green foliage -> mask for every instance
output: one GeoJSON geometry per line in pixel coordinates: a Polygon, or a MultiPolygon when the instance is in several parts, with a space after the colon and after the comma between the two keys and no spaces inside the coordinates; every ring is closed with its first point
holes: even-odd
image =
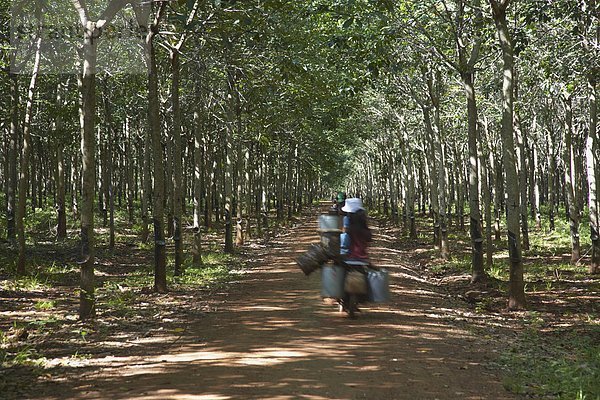
{"type": "MultiPolygon", "coordinates": [[[[34,258],[28,266],[28,275],[23,276],[19,276],[0,282],[0,287],[6,290],[23,291],[36,291],[48,289],[57,284],[71,284],[76,283],[79,269],[75,264],[60,263],[55,261],[50,262],[41,258],[34,258]]],[[[10,257],[10,263],[3,263],[0,267],[0,272],[9,275],[14,275],[14,259],[10,257]]]]}
{"type": "Polygon", "coordinates": [[[39,311],[47,311],[51,310],[55,308],[55,302],[50,300],[49,301],[43,300],[41,301],[37,301],[35,305],[35,309],[39,311]]]}
{"type": "Polygon", "coordinates": [[[195,286],[204,287],[210,285],[217,285],[218,286],[228,282],[231,280],[231,271],[228,267],[221,265],[206,266],[208,267],[196,268],[190,267],[186,269],[183,275],[174,278],[174,282],[178,284],[182,284],[194,287],[195,286]]]}
{"type": "Polygon", "coordinates": [[[10,281],[4,281],[0,286],[7,290],[22,291],[38,291],[44,289],[48,289],[52,286],[47,277],[36,273],[36,274],[27,276],[17,277],[10,281]]]}
{"type": "Polygon", "coordinates": [[[562,332],[555,334],[544,334],[536,330],[539,325],[539,319],[534,318],[531,323],[532,328],[525,332],[508,352],[502,355],[500,362],[507,376],[504,381],[504,387],[516,394],[544,398],[575,399],[582,399],[595,400],[600,399],[600,386],[598,382],[600,378],[600,326],[593,326],[583,332],[576,330],[562,332]]]}
{"type": "Polygon", "coordinates": [[[25,227],[26,231],[32,232],[46,232],[49,237],[56,222],[56,212],[50,204],[45,207],[41,208],[36,208],[35,212],[32,212],[30,208],[28,208],[29,211],[25,218],[25,227]]]}

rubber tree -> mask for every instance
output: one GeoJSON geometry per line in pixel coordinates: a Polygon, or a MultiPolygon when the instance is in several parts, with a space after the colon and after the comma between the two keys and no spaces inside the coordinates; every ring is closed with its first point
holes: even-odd
{"type": "MultiPolygon", "coordinates": [[[[474,38],[472,47],[468,50],[467,45],[470,41],[462,37],[460,33],[466,31],[463,26],[465,22],[464,5],[463,1],[458,1],[457,22],[455,31],[455,41],[458,57],[458,68],[464,88],[467,103],[468,129],[468,145],[469,163],[468,167],[470,231],[472,254],[472,283],[487,280],[483,262],[483,240],[479,196],[479,180],[478,133],[478,111],[475,93],[475,66],[478,60],[482,40],[478,35],[474,38]]],[[[480,11],[475,13],[475,24],[479,23],[482,19],[480,11]]]]}
{"type": "Polygon", "coordinates": [[[157,3],[157,11],[150,23],[150,15],[154,4],[142,3],[135,7],[136,17],[141,28],[146,34],[144,48],[147,70],[148,100],[148,130],[151,141],[153,161],[153,179],[154,177],[152,217],[154,232],[154,253],[155,257],[154,274],[154,291],[162,293],[167,292],[166,265],[166,248],[164,216],[165,184],[165,172],[161,136],[160,103],[158,87],[158,75],[156,59],[156,49],[154,41],[159,32],[159,25],[165,13],[167,2],[161,1],[157,3]]]}
{"type": "MultiPolygon", "coordinates": [[[[182,182],[183,173],[182,166],[182,144],[181,133],[182,129],[180,99],[180,88],[181,64],[180,57],[182,49],[188,36],[188,31],[185,30],[174,44],[168,44],[170,62],[172,75],[171,90],[171,98],[173,119],[172,123],[173,151],[173,177],[172,182],[173,188],[172,192],[173,216],[173,235],[175,251],[175,262],[174,271],[175,275],[180,275],[183,271],[182,260],[183,262],[182,229],[182,225],[181,221],[183,210],[183,200],[182,195],[183,191],[182,182]]],[[[185,25],[185,29],[191,24],[197,12],[199,6],[199,2],[195,1],[192,6],[189,13],[186,18],[185,25]]]]}
{"type": "Polygon", "coordinates": [[[65,143],[63,114],[61,109],[66,103],[66,89],[68,85],[68,81],[65,83],[59,83],[57,88],[56,101],[57,116],[53,125],[54,137],[56,141],[56,199],[57,223],[57,239],[61,240],[66,238],[67,234],[65,189],[65,166],[64,151],[65,143]]]}
{"type": "Polygon", "coordinates": [[[29,183],[29,173],[31,154],[31,121],[34,103],[35,89],[40,67],[42,38],[41,29],[42,24],[41,15],[42,10],[35,10],[39,13],[38,18],[39,25],[37,29],[34,62],[28,90],[23,126],[22,139],[22,157],[18,177],[18,197],[15,222],[18,246],[18,256],[16,268],[17,275],[25,275],[26,271],[26,242],[24,222],[27,200],[27,195],[29,183]]]}
{"type": "Polygon", "coordinates": [[[103,29],[107,27],[116,15],[128,2],[123,0],[112,0],[97,21],[91,20],[84,0],[71,0],[77,13],[84,32],[83,43],[83,69],[80,79],[81,102],[80,111],[82,163],[82,192],[80,212],[81,218],[81,256],[79,263],[81,270],[81,283],[79,316],[82,320],[91,317],[95,314],[95,289],[94,266],[95,257],[94,240],[94,199],[96,183],[95,137],[96,121],[96,85],[97,47],[103,29]]]}
{"type": "Polygon", "coordinates": [[[440,257],[444,260],[448,260],[450,256],[448,236],[447,207],[447,183],[448,179],[446,167],[446,154],[443,143],[444,141],[444,130],[441,121],[441,97],[443,89],[443,82],[440,69],[436,69],[434,72],[425,74],[425,80],[427,87],[427,91],[432,108],[433,116],[433,123],[431,126],[433,135],[431,136],[437,174],[437,185],[440,241],[440,257]]]}
{"type": "MultiPolygon", "coordinates": [[[[483,266],[483,242],[481,218],[479,199],[479,160],[477,151],[478,135],[478,110],[476,101],[475,82],[475,69],[478,61],[483,40],[480,32],[483,25],[483,19],[479,1],[474,1],[470,6],[462,0],[441,1],[444,12],[438,12],[438,2],[434,3],[430,9],[448,28],[444,30],[450,32],[452,42],[454,46],[455,58],[451,57],[445,47],[449,44],[445,37],[438,37],[426,26],[421,27],[419,31],[433,49],[440,61],[452,71],[460,75],[466,97],[468,130],[468,168],[470,231],[472,254],[472,282],[484,281],[487,277],[483,266]]],[[[461,183],[457,181],[456,186],[459,193],[457,206],[459,217],[459,224],[462,225],[462,192],[460,188],[461,183]]],[[[438,96],[432,96],[432,104],[439,104],[438,96]]],[[[442,167],[439,171],[446,171],[442,167]]]]}
{"type": "MultiPolygon", "coordinates": [[[[15,218],[18,175],[17,176],[18,158],[18,147],[19,129],[20,125],[19,120],[20,108],[19,83],[18,74],[14,72],[9,72],[10,84],[10,128],[8,142],[7,160],[8,164],[7,179],[7,212],[6,216],[7,224],[7,239],[12,245],[16,244],[16,235],[15,218]]],[[[10,69],[14,68],[13,64],[10,69]]]]}
{"type": "Polygon", "coordinates": [[[598,120],[597,113],[597,86],[595,77],[591,76],[588,81],[589,99],[589,125],[586,146],[587,176],[588,184],[588,202],[590,221],[590,233],[592,245],[591,262],[590,260],[589,272],[593,274],[600,273],[600,224],[598,210],[598,186],[599,170],[598,149],[599,151],[597,124],[598,120]]]}
{"type": "Polygon", "coordinates": [[[563,166],[565,185],[565,189],[567,201],[568,217],[570,230],[572,251],[571,252],[571,264],[577,264],[581,256],[579,230],[579,212],[576,183],[576,161],[575,150],[573,144],[573,120],[572,97],[573,95],[568,87],[565,87],[562,98],[565,109],[565,115],[563,149],[563,166]]]}
{"type": "Polygon", "coordinates": [[[512,40],[509,30],[506,12],[510,4],[510,0],[489,0],[502,52],[503,67],[501,136],[503,148],[503,162],[506,179],[507,207],[507,229],[510,265],[508,308],[512,310],[525,309],[526,303],[524,288],[523,269],[519,218],[520,220],[520,199],[519,184],[516,166],[516,159],[513,124],[514,107],[513,100],[514,93],[513,80],[514,57],[512,40]]]}

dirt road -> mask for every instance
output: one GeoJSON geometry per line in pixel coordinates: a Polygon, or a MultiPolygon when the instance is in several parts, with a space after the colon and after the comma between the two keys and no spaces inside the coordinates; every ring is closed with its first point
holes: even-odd
{"type": "Polygon", "coordinates": [[[211,306],[210,312],[189,312],[185,330],[175,341],[141,340],[136,355],[108,356],[96,360],[82,371],[80,379],[70,378],[56,384],[51,393],[40,394],[40,398],[123,399],[387,399],[507,399],[513,397],[504,390],[497,377],[484,366],[485,351],[489,351],[478,338],[443,316],[443,310],[451,307],[443,296],[438,294],[405,263],[401,252],[392,248],[390,238],[375,230],[376,241],[371,250],[373,261],[391,271],[392,302],[384,305],[364,305],[357,319],[351,320],[338,312],[335,305],[323,303],[319,295],[320,277],[318,272],[306,278],[294,263],[295,257],[318,239],[314,218],[309,218],[283,236],[277,237],[269,246],[250,250],[256,261],[239,283],[234,285],[211,306]]]}

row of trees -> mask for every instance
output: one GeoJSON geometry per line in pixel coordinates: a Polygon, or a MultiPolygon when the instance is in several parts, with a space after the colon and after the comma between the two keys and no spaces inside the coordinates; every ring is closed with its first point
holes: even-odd
{"type": "Polygon", "coordinates": [[[600,258],[597,195],[598,164],[597,121],[597,93],[600,47],[599,5],[594,1],[562,2],[531,1],[515,2],[490,0],[487,4],[477,1],[448,0],[403,4],[395,9],[391,26],[398,31],[412,31],[410,40],[401,35],[389,44],[395,50],[381,62],[387,66],[375,88],[370,91],[346,128],[365,133],[369,151],[356,153],[351,161],[355,167],[350,190],[366,197],[367,201],[378,203],[383,212],[403,215],[410,236],[416,237],[415,206],[423,210],[426,203],[430,204],[434,218],[434,241],[442,258],[449,259],[448,226],[453,213],[460,227],[464,226],[465,207],[468,211],[472,252],[472,282],[486,280],[484,259],[492,265],[493,233],[499,238],[501,216],[506,215],[510,269],[509,308],[525,308],[522,250],[529,249],[528,218],[530,213],[540,228],[543,206],[552,231],[559,204],[564,206],[570,226],[572,248],[571,263],[578,263],[582,257],[579,234],[580,218],[585,209],[589,214],[592,247],[589,273],[600,273],[600,258]]]}
{"type": "Polygon", "coordinates": [[[316,2],[312,10],[288,2],[184,1],[139,2],[115,0],[90,3],[76,0],[57,2],[13,2],[12,12],[13,31],[20,31],[16,23],[29,22],[26,39],[14,38],[4,49],[6,73],[0,83],[11,98],[2,98],[4,144],[2,154],[8,240],[18,247],[17,274],[27,272],[27,245],[24,224],[28,211],[54,203],[57,211],[57,238],[67,237],[67,227],[79,223],[81,279],[80,317],[86,318],[94,313],[95,214],[110,231],[110,247],[115,243],[114,207],[127,208],[129,222],[141,223],[143,241],[147,240],[152,225],[155,254],[155,291],[166,291],[166,234],[174,239],[176,275],[183,272],[183,222],[188,215],[194,244],[189,250],[196,265],[201,265],[202,232],[213,225],[224,226],[224,248],[227,253],[244,242],[244,232],[268,233],[271,209],[279,221],[322,196],[340,164],[343,142],[332,130],[339,116],[344,115],[352,102],[350,90],[340,90],[339,80],[351,80],[355,70],[340,71],[336,61],[344,51],[327,43],[339,28],[336,17],[316,2]],[[47,31],[72,24],[81,25],[75,31],[82,36],[61,38],[61,44],[72,44],[74,51],[67,55],[47,31]],[[113,55],[124,55],[123,39],[132,42],[143,51],[127,53],[117,64],[107,65],[113,55]],[[133,27],[133,35],[117,40],[110,36],[112,27],[133,27]],[[68,59],[75,59],[79,73],[55,74],[57,65],[69,72],[68,59]]]}
{"type": "Polygon", "coordinates": [[[3,0],[2,89],[2,99],[2,180],[6,197],[7,238],[19,248],[18,273],[27,272],[25,219],[29,210],[55,204],[58,239],[68,235],[68,227],[80,227],[82,282],[80,317],[94,314],[94,214],[110,229],[110,246],[115,242],[114,208],[126,208],[129,221],[141,224],[141,240],[148,240],[152,225],[155,254],[155,290],[166,291],[166,237],[174,238],[176,273],[182,273],[184,222],[189,218],[194,263],[201,264],[202,230],[215,224],[224,230],[225,252],[244,242],[244,232],[265,233],[273,209],[280,220],[335,188],[344,187],[398,220],[404,218],[409,235],[416,236],[415,212],[430,207],[434,216],[434,238],[442,259],[451,256],[447,230],[453,222],[462,227],[468,209],[473,253],[473,281],[486,280],[484,257],[491,263],[491,235],[501,235],[500,220],[506,214],[511,266],[510,308],[525,307],[521,249],[528,246],[527,213],[532,213],[540,224],[543,207],[552,226],[559,204],[565,204],[570,221],[574,262],[581,258],[578,229],[581,213],[588,206],[594,246],[590,272],[598,272],[597,147],[598,6],[596,1],[492,0],[391,1],[387,0],[283,1],[188,0],[144,2],[138,0],[27,2],[3,0]]]}

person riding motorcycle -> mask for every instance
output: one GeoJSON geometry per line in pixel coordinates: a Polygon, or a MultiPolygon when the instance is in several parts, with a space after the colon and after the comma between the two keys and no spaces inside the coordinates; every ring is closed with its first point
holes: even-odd
{"type": "MultiPolygon", "coordinates": [[[[372,239],[372,231],[368,228],[366,211],[363,207],[362,200],[358,198],[348,198],[341,210],[346,214],[344,217],[344,228],[343,232],[340,236],[340,252],[344,266],[350,271],[356,271],[366,276],[366,269],[370,264],[367,248],[372,239]]],[[[355,311],[360,311],[357,306],[358,302],[365,300],[365,296],[357,296],[346,292],[340,303],[340,311],[347,311],[352,318],[355,311]]]]}
{"type": "MultiPolygon", "coordinates": [[[[369,258],[367,252],[367,248],[372,239],[372,235],[371,231],[368,227],[367,220],[367,215],[360,198],[350,198],[345,200],[345,204],[341,210],[346,213],[344,220],[344,233],[348,235],[349,239],[349,247],[347,257],[345,257],[345,263],[357,262],[369,264],[369,258]]],[[[342,237],[341,241],[345,241],[342,237]]]]}

